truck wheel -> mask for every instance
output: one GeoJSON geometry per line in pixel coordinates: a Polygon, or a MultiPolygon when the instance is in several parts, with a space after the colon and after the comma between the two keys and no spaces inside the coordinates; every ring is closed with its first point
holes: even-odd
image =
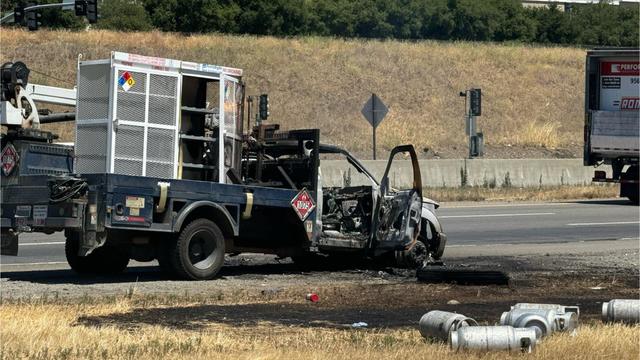
{"type": "Polygon", "coordinates": [[[395,260],[397,266],[411,269],[415,269],[421,267],[427,259],[428,255],[427,245],[419,238],[410,250],[398,251],[395,252],[395,260]]]}
{"type": "Polygon", "coordinates": [[[92,259],[90,259],[90,255],[83,257],[79,256],[78,253],[80,246],[80,242],[79,238],[77,234],[73,232],[66,233],[65,248],[65,253],[67,261],[72,270],[80,274],[85,274],[91,272],[94,267],[92,263],[92,259]]]}
{"type": "Polygon", "coordinates": [[[69,266],[76,272],[80,274],[86,274],[90,273],[97,274],[115,274],[120,273],[125,270],[128,264],[129,260],[128,254],[117,248],[107,245],[96,249],[90,254],[86,256],[79,256],[78,251],[80,247],[80,241],[79,236],[75,233],[71,232],[66,236],[65,247],[65,253],[69,266]]]}
{"type": "Polygon", "coordinates": [[[198,219],[193,221],[184,227],[177,239],[172,254],[172,263],[176,272],[181,276],[188,279],[199,280],[206,280],[214,278],[224,263],[225,246],[223,234],[217,225],[213,222],[207,219],[198,219]]]}
{"type": "Polygon", "coordinates": [[[130,259],[128,253],[114,246],[105,245],[94,250],[88,257],[94,259],[98,267],[96,273],[105,274],[118,274],[123,272],[127,267],[130,259]]]}
{"type": "MultiPolygon", "coordinates": [[[[620,183],[620,196],[626,196],[633,204],[638,205],[639,203],[639,188],[637,183],[620,183]]],[[[630,166],[625,173],[621,174],[621,180],[633,180],[638,181],[639,177],[639,173],[638,166],[630,166]]]]}

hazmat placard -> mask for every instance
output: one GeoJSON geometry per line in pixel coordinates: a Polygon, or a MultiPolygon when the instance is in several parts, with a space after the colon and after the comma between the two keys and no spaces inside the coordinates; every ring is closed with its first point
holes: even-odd
{"type": "Polygon", "coordinates": [[[640,62],[636,60],[628,61],[602,61],[600,67],[600,110],[617,111],[627,111],[640,110],[640,62]]]}
{"type": "Polygon", "coordinates": [[[135,81],[131,75],[128,71],[125,71],[120,77],[118,81],[119,86],[121,86],[124,91],[128,91],[135,85],[135,81]]]}

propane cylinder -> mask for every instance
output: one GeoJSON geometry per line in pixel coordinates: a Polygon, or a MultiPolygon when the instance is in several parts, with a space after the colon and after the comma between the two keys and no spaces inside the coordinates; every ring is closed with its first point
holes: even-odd
{"type": "Polygon", "coordinates": [[[472,326],[477,326],[477,322],[473,319],[460,314],[436,310],[433,310],[423,315],[419,322],[419,327],[421,335],[426,338],[432,337],[447,341],[449,336],[449,332],[457,329],[461,327],[472,326]]]}
{"type": "Polygon", "coordinates": [[[503,313],[500,320],[500,325],[510,325],[517,328],[533,328],[536,332],[537,337],[540,338],[549,335],[553,332],[558,331],[570,331],[576,328],[578,323],[578,318],[577,314],[573,312],[561,313],[555,310],[549,309],[531,309],[512,309],[511,311],[503,313]]]}
{"type": "Polygon", "coordinates": [[[484,350],[482,351],[496,350],[517,351],[530,353],[535,346],[537,340],[535,330],[528,328],[516,328],[508,326],[480,326],[462,327],[450,332],[449,337],[449,342],[451,349],[456,351],[465,350],[484,350]]]}
{"type": "Polygon", "coordinates": [[[604,302],[602,305],[602,318],[604,322],[621,322],[631,324],[640,322],[640,300],[632,299],[615,299],[608,302],[604,302]]]}

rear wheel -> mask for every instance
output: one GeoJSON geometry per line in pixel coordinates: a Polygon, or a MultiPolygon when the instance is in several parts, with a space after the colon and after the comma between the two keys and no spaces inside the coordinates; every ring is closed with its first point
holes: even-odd
{"type": "Polygon", "coordinates": [[[195,280],[206,280],[214,278],[224,263],[225,246],[223,234],[217,225],[213,222],[207,219],[197,219],[185,226],[178,237],[171,252],[171,262],[176,273],[182,277],[195,280]]]}
{"type": "Polygon", "coordinates": [[[620,183],[620,196],[625,196],[633,203],[637,205],[639,204],[639,189],[637,181],[639,180],[639,175],[638,166],[633,165],[629,167],[626,172],[621,175],[621,180],[631,180],[636,182],[625,183],[625,182],[620,183]]]}
{"type": "Polygon", "coordinates": [[[86,274],[90,273],[99,274],[115,274],[123,272],[127,267],[129,260],[128,254],[122,250],[109,245],[105,245],[93,250],[93,252],[86,256],[79,256],[78,252],[80,248],[80,239],[77,233],[73,232],[69,232],[66,236],[65,247],[65,253],[69,266],[76,272],[80,274],[86,274]]]}
{"type": "Polygon", "coordinates": [[[91,262],[90,256],[79,256],[78,253],[80,246],[80,241],[78,235],[72,232],[66,234],[65,249],[65,253],[67,261],[70,267],[76,272],[82,274],[91,272],[94,267],[91,262]]]}

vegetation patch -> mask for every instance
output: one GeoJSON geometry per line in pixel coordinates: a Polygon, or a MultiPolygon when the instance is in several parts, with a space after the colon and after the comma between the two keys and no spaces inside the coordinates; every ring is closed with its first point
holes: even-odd
{"type": "MultiPolygon", "coordinates": [[[[30,82],[65,87],[74,87],[78,54],[85,59],[105,59],[113,50],[244,68],[248,95],[269,93],[271,115],[269,122],[281,124],[284,129],[320,127],[323,141],[343,146],[363,158],[371,156],[371,128],[359,112],[371,93],[376,93],[391,109],[376,133],[380,159],[395,145],[410,143],[423,150],[420,156],[465,157],[467,153],[464,119],[464,100],[458,96],[459,91],[474,86],[483,88],[483,114],[478,120],[478,127],[483,132],[489,157],[521,157],[518,149],[535,147],[542,150],[572,148],[577,155],[583,140],[584,49],[575,48],[465,42],[349,40],[314,37],[292,38],[210,35],[184,35],[155,32],[139,32],[127,33],[91,30],[86,32],[46,31],[31,32],[2,28],[0,32],[2,39],[2,61],[24,61],[32,70],[30,82]]],[[[44,126],[59,133],[64,141],[74,141],[73,122],[44,126]]]]}

